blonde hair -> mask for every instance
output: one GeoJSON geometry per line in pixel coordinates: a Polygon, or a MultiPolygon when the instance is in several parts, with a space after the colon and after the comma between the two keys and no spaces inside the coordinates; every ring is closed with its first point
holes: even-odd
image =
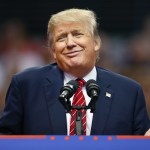
{"type": "Polygon", "coordinates": [[[84,9],[80,9],[72,8],[73,9],[68,9],[57,13],[51,16],[51,17],[48,23],[48,29],[47,33],[48,37],[48,45],[52,50],[53,48],[53,31],[55,27],[56,26],[60,23],[67,22],[76,22],[85,23],[86,26],[89,31],[93,36],[94,38],[98,38],[100,39],[98,31],[98,25],[96,21],[96,15],[93,11],[84,9]]]}

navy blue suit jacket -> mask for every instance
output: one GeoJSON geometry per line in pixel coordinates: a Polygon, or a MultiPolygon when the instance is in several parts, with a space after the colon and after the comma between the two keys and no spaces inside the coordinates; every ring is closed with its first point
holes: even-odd
{"type": "MultiPolygon", "coordinates": [[[[14,76],[11,83],[7,93],[6,100],[6,105],[3,113],[0,119],[0,132],[4,134],[39,134],[62,135],[66,135],[67,133],[66,115],[65,110],[61,103],[59,102],[58,97],[60,93],[60,89],[63,85],[63,73],[56,64],[52,64],[47,66],[39,68],[35,68],[29,69],[25,71],[14,76]]],[[[91,131],[91,135],[121,135],[144,134],[148,129],[148,121],[149,121],[146,109],[144,96],[141,88],[139,84],[134,81],[120,75],[111,72],[96,66],[97,72],[97,81],[99,85],[101,90],[100,95],[96,103],[96,113],[94,113],[93,118],[91,131]],[[107,92],[112,96],[105,96],[107,92]]]]}

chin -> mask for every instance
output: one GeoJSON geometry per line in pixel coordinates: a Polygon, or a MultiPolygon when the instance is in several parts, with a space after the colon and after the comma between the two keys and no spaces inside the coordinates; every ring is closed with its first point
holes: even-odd
{"type": "Polygon", "coordinates": [[[79,61],[76,61],[69,63],[69,66],[72,67],[76,67],[83,66],[83,63],[79,61]]]}

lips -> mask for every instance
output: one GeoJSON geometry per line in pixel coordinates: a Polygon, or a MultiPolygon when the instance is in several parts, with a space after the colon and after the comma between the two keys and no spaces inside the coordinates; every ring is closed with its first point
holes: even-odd
{"type": "Polygon", "coordinates": [[[63,54],[66,55],[68,57],[74,57],[80,54],[83,50],[77,50],[73,51],[70,51],[63,54]]]}

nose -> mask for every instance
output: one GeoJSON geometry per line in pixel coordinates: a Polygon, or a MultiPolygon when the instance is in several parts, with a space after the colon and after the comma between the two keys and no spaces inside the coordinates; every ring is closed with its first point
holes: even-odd
{"type": "Polygon", "coordinates": [[[76,42],[75,44],[74,39],[72,35],[70,34],[68,34],[66,42],[67,48],[71,48],[75,46],[76,46],[76,42]]]}

